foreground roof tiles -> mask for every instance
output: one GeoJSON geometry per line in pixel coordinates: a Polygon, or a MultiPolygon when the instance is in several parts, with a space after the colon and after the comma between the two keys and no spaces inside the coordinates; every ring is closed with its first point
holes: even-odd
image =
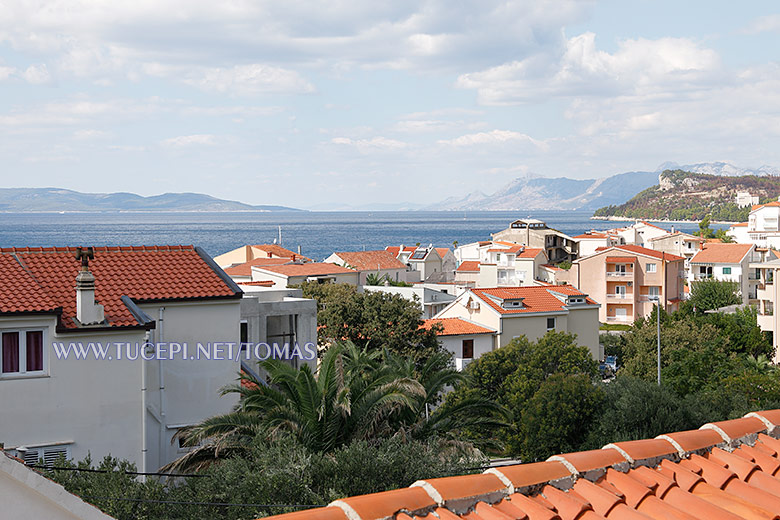
{"type": "Polygon", "coordinates": [[[665,519],[692,520],[780,519],[780,409],[752,413],[743,418],[704,425],[701,429],[662,435],[657,438],[608,444],[601,449],[554,456],[544,462],[497,467],[478,474],[418,481],[408,488],[338,500],[325,507],[271,517],[280,520],[487,520],[665,519]]]}
{"type": "Polygon", "coordinates": [[[311,259],[276,244],[260,244],[251,246],[265,252],[271,257],[288,258],[297,259],[305,261],[311,261],[311,259]]]}
{"type": "MultiPolygon", "coordinates": [[[[105,307],[106,326],[115,327],[138,326],[142,324],[121,298],[127,296],[137,303],[159,301],[241,297],[241,291],[213,262],[206,254],[192,246],[134,246],[130,247],[94,247],[95,258],[89,261],[89,269],[95,277],[95,299],[105,307]]],[[[80,269],[80,261],[75,258],[76,248],[60,247],[56,248],[0,248],[0,313],[60,312],[60,326],[69,329],[77,329],[75,279],[80,269]]]]}
{"type": "Polygon", "coordinates": [[[531,286],[471,289],[470,292],[502,315],[538,312],[550,312],[563,311],[567,309],[566,303],[557,295],[566,297],[571,296],[585,296],[586,303],[593,305],[598,304],[576,288],[568,285],[558,285],[554,286],[531,286]],[[504,308],[496,300],[505,300],[522,299],[523,306],[519,308],[504,308]]]}
{"type": "Polygon", "coordinates": [[[318,276],[336,274],[357,273],[358,271],[330,263],[325,263],[311,262],[303,264],[291,264],[272,266],[263,266],[255,268],[289,277],[294,276],[318,276]]]}
{"type": "Polygon", "coordinates": [[[238,276],[251,277],[251,271],[253,266],[259,266],[282,265],[293,263],[292,258],[257,258],[244,263],[231,266],[224,269],[225,273],[231,276],[238,276]]]}

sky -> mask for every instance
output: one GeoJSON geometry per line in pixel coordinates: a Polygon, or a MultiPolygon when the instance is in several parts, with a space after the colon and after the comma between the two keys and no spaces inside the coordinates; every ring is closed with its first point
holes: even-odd
{"type": "Polygon", "coordinates": [[[432,204],[477,190],[490,194],[519,176],[597,178],[628,171],[652,171],[667,160],[683,164],[725,160],[741,167],[780,166],[780,6],[772,1],[561,0],[493,1],[423,0],[302,2],[297,0],[135,0],[131,2],[1,0],[0,11],[0,187],[58,187],[90,192],[132,192],[147,196],[168,192],[197,192],[253,204],[279,204],[301,208],[388,203],[432,204]]]}

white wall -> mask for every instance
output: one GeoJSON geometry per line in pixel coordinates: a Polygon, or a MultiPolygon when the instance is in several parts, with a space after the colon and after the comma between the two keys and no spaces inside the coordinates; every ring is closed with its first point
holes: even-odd
{"type": "Polygon", "coordinates": [[[463,370],[470,360],[462,358],[462,346],[463,340],[472,339],[474,342],[473,359],[477,359],[484,354],[493,350],[494,344],[494,334],[475,334],[473,335],[439,336],[438,338],[441,345],[446,349],[453,354],[453,358],[457,370],[463,370]]]}

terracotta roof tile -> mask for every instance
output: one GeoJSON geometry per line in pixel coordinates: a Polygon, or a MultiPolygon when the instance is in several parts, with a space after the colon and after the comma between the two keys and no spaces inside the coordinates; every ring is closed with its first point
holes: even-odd
{"type": "Polygon", "coordinates": [[[266,266],[255,268],[287,276],[318,276],[334,274],[357,273],[358,271],[329,263],[310,262],[303,264],[290,264],[274,266],[266,266]]]}
{"type": "Polygon", "coordinates": [[[690,263],[724,263],[735,264],[740,263],[751,250],[753,246],[752,244],[716,243],[707,243],[702,250],[698,252],[691,258],[690,263]]]}
{"type": "Polygon", "coordinates": [[[480,261],[463,261],[456,270],[458,272],[479,272],[480,268],[480,261]]]}
{"type": "Polygon", "coordinates": [[[337,511],[326,511],[342,504],[349,506],[349,520],[467,520],[640,519],[644,518],[725,520],[748,519],[780,519],[780,480],[774,476],[780,466],[780,441],[761,432],[760,428],[774,429],[774,423],[767,424],[755,416],[780,416],[780,410],[751,413],[745,419],[711,423],[730,435],[739,435],[735,451],[718,447],[724,440],[710,425],[703,429],[671,433],[658,439],[614,443],[605,449],[565,454],[557,461],[516,465],[493,468],[481,475],[468,475],[417,482],[412,488],[337,501],[326,508],[284,515],[285,520],[344,520],[337,511]],[[682,460],[673,456],[677,449],[674,444],[684,450],[682,460]],[[620,457],[621,451],[631,457],[620,457]]]}
{"type": "MultiPolygon", "coordinates": [[[[95,258],[89,262],[89,269],[95,277],[95,300],[104,306],[108,326],[135,326],[139,323],[121,299],[125,295],[138,302],[229,297],[241,295],[233,288],[207,256],[192,246],[132,246],[128,247],[95,247],[95,258]]],[[[67,328],[76,328],[75,317],[76,313],[75,280],[81,265],[75,257],[76,247],[53,248],[0,248],[0,312],[38,312],[62,306],[61,325],[67,328]],[[13,267],[14,263],[22,267],[26,276],[13,267]],[[20,286],[25,288],[24,295],[18,295],[20,286]],[[36,294],[36,301],[31,301],[29,294],[36,294]]]]}
{"type": "Polygon", "coordinates": [[[344,252],[339,252],[335,253],[348,265],[360,271],[375,271],[378,269],[404,269],[407,267],[390,252],[386,250],[376,250],[374,251],[344,252]]]}
{"type": "MultiPolygon", "coordinates": [[[[489,288],[471,289],[469,294],[472,294],[501,314],[516,314],[534,312],[550,312],[567,310],[565,303],[555,296],[556,293],[566,296],[585,296],[582,292],[571,286],[565,285],[558,285],[554,286],[537,286],[515,287],[489,288]],[[500,300],[507,299],[522,299],[523,307],[510,309],[500,306],[491,296],[500,300]]],[[[597,304],[591,299],[586,297],[586,302],[590,304],[597,304]]]]}
{"type": "Polygon", "coordinates": [[[440,324],[443,330],[436,335],[443,336],[481,334],[495,334],[497,331],[485,327],[476,323],[460,318],[435,318],[423,320],[422,328],[431,329],[436,324],[440,324]]]}
{"type": "Polygon", "coordinates": [[[681,260],[685,260],[683,257],[650,249],[635,245],[620,245],[611,247],[626,252],[630,252],[638,254],[642,254],[646,256],[650,256],[659,259],[663,259],[668,262],[681,260]]]}
{"type": "Polygon", "coordinates": [[[257,258],[241,264],[228,267],[224,269],[225,273],[231,276],[251,276],[251,267],[256,266],[285,265],[293,262],[292,258],[257,258]]]}
{"type": "Polygon", "coordinates": [[[251,247],[258,249],[267,253],[272,257],[287,258],[296,258],[307,261],[312,260],[295,252],[285,248],[279,245],[273,244],[262,244],[258,245],[254,245],[251,247]]]}

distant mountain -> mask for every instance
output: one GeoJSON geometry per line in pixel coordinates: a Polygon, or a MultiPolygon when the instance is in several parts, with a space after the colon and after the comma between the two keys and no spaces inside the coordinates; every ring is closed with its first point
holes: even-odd
{"type": "Polygon", "coordinates": [[[0,188],[0,212],[47,212],[54,211],[79,212],[156,211],[256,211],[264,212],[277,211],[302,211],[294,208],[272,205],[250,205],[235,201],[219,199],[208,195],[195,193],[170,193],[146,197],[131,193],[85,193],[59,188],[0,188]]]}
{"type": "Polygon", "coordinates": [[[751,206],[738,207],[736,203],[736,193],[745,192],[758,197],[761,204],[776,199],[780,193],[780,177],[765,175],[749,175],[737,176],[704,174],[677,169],[665,170],[659,175],[657,184],[642,191],[623,204],[606,206],[595,211],[594,217],[612,217],[637,219],[701,220],[708,216],[711,220],[720,221],[743,222],[747,220],[751,206]]]}
{"type": "Polygon", "coordinates": [[[549,178],[532,175],[517,178],[490,195],[475,191],[461,198],[451,197],[424,209],[429,210],[547,210],[551,209],[566,210],[585,210],[592,211],[603,207],[623,204],[637,194],[657,184],[659,173],[665,170],[679,170],[718,176],[780,176],[780,169],[768,165],[755,169],[741,168],[725,162],[702,163],[680,166],[672,162],[661,164],[655,172],[639,171],[622,173],[603,178],[580,180],[563,177],[549,178]]]}
{"type": "Polygon", "coordinates": [[[401,202],[395,203],[390,202],[388,203],[378,203],[354,205],[343,203],[326,203],[309,206],[307,209],[314,211],[413,211],[423,209],[423,204],[401,202]]]}

